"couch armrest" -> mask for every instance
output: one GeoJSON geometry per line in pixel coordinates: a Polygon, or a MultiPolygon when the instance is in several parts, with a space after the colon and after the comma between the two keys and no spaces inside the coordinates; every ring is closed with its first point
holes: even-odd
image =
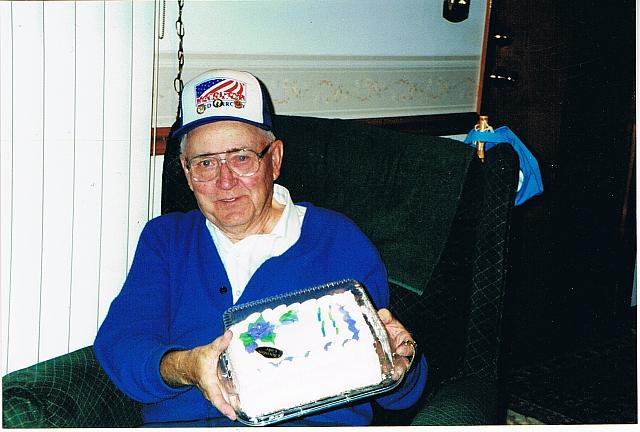
{"type": "Polygon", "coordinates": [[[70,353],[3,376],[3,427],[8,428],[92,427],[126,427],[139,426],[142,422],[140,411],[141,405],[126,396],[113,384],[97,362],[92,347],[86,347],[70,353]]]}

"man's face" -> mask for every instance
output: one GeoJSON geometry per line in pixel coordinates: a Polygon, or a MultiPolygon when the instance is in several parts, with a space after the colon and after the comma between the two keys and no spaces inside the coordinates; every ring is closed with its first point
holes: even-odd
{"type": "Polygon", "coordinates": [[[207,182],[195,181],[186,167],[186,161],[200,155],[224,152],[229,150],[247,148],[259,153],[269,144],[268,139],[258,128],[244,123],[233,121],[221,121],[200,126],[189,132],[181,159],[182,164],[188,183],[194,194],[199,206],[205,217],[234,240],[239,240],[249,235],[270,232],[275,215],[272,206],[273,183],[279,176],[283,150],[282,142],[277,140],[272,143],[269,150],[262,160],[258,171],[253,176],[243,177],[235,175],[225,163],[221,164],[219,176],[207,182]]]}

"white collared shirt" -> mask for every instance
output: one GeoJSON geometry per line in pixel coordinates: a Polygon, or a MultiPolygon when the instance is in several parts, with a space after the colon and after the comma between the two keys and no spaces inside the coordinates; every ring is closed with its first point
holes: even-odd
{"type": "Polygon", "coordinates": [[[294,204],[291,199],[289,191],[281,185],[274,184],[273,198],[285,208],[271,233],[250,235],[234,244],[221,230],[208,220],[205,221],[228,275],[235,304],[241,295],[254,272],[269,258],[281,255],[297,242],[299,238],[306,208],[294,204]]]}

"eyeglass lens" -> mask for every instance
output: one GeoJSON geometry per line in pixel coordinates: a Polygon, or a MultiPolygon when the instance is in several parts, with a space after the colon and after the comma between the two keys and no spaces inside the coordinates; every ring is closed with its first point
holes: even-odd
{"type": "Polygon", "coordinates": [[[259,170],[260,159],[254,151],[247,149],[227,152],[223,158],[217,155],[209,155],[193,158],[190,162],[190,170],[194,180],[199,181],[209,181],[217,177],[220,172],[221,164],[224,162],[233,173],[240,176],[249,176],[254,174],[259,170]]]}

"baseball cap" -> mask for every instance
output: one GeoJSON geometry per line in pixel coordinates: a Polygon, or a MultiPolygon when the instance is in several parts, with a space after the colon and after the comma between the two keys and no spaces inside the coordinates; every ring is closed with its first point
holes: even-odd
{"type": "Polygon", "coordinates": [[[258,79],[248,72],[225,69],[214,69],[200,74],[185,84],[181,96],[181,105],[179,123],[173,133],[173,137],[179,137],[197,127],[209,123],[227,120],[233,120],[250,124],[265,130],[271,130],[272,126],[270,102],[266,90],[258,79]]]}

